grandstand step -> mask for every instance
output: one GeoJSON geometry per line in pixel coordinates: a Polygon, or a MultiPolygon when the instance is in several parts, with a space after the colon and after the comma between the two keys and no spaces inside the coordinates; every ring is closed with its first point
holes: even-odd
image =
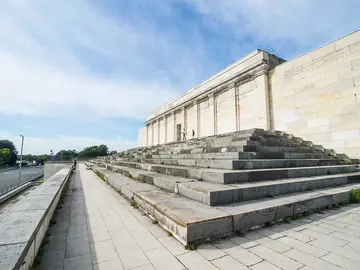
{"type": "Polygon", "coordinates": [[[277,196],[285,194],[300,192],[344,185],[360,181],[360,172],[344,174],[337,175],[286,179],[233,185],[227,185],[212,183],[201,181],[191,181],[179,183],[177,187],[179,194],[197,201],[207,204],[211,206],[215,206],[245,201],[277,196]]]}
{"type": "Polygon", "coordinates": [[[262,160],[259,159],[255,160],[251,160],[247,159],[243,160],[229,160],[223,159],[219,160],[199,159],[144,159],[140,162],[134,159],[128,161],[134,162],[154,164],[167,165],[183,166],[196,167],[208,168],[223,169],[235,169],[239,170],[244,169],[252,169],[275,168],[300,167],[318,166],[331,165],[340,165],[342,161],[334,159],[282,159],[272,160],[268,159],[262,160]]]}
{"type": "Polygon", "coordinates": [[[157,165],[145,163],[140,163],[121,161],[115,161],[114,164],[127,167],[160,173],[163,174],[182,177],[186,178],[190,178],[212,182],[226,184],[234,184],[239,183],[259,181],[280,179],[287,178],[305,177],[336,174],[341,173],[347,173],[354,172],[358,169],[356,165],[346,165],[326,166],[306,167],[286,168],[264,169],[243,170],[239,171],[235,170],[230,170],[212,169],[192,167],[185,167],[166,165],[157,165]]]}
{"type": "Polygon", "coordinates": [[[360,184],[349,184],[343,187],[329,188],[308,192],[296,193],[244,202],[214,207],[165,191],[145,183],[140,183],[121,175],[99,167],[95,166],[91,169],[101,174],[108,184],[114,188],[122,194],[141,210],[153,219],[157,220],[160,226],[171,232],[180,242],[184,244],[192,242],[199,243],[208,240],[216,239],[230,234],[234,232],[248,230],[254,227],[270,222],[275,222],[287,217],[306,213],[344,202],[349,202],[350,194],[351,189],[360,189],[360,184]]]}
{"type": "Polygon", "coordinates": [[[245,152],[221,152],[219,153],[205,153],[183,154],[164,154],[160,155],[158,154],[149,156],[146,158],[163,159],[321,159],[326,157],[324,153],[291,153],[287,152],[283,153],[267,153],[245,152]]]}

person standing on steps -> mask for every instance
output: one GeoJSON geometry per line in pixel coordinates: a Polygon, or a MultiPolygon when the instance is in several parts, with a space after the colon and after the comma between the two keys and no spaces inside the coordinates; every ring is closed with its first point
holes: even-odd
{"type": "Polygon", "coordinates": [[[185,142],[186,138],[186,132],[184,128],[183,130],[183,139],[185,142]]]}
{"type": "Polygon", "coordinates": [[[192,130],[192,136],[193,140],[195,136],[195,132],[193,128],[192,130]]]}

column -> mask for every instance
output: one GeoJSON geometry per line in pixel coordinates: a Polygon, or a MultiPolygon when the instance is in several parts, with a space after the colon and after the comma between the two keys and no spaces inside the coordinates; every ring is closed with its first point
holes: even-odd
{"type": "Polygon", "coordinates": [[[234,93],[235,101],[235,108],[236,124],[236,131],[239,131],[240,129],[240,113],[239,96],[239,90],[235,83],[234,85],[234,89],[235,95],[234,93]]]}
{"type": "Polygon", "coordinates": [[[211,129],[210,135],[215,135],[216,133],[216,127],[215,129],[216,123],[216,110],[215,97],[214,93],[212,93],[208,95],[209,109],[211,112],[211,114],[209,116],[208,123],[204,123],[202,124],[207,124],[211,125],[210,131],[211,129]]]}
{"type": "Polygon", "coordinates": [[[213,111],[213,134],[216,135],[217,135],[218,131],[217,124],[218,119],[217,118],[217,109],[216,96],[214,93],[212,97],[213,111]]]}
{"type": "Polygon", "coordinates": [[[168,118],[168,116],[165,115],[164,123],[165,127],[165,132],[164,130],[165,134],[165,143],[167,143],[167,130],[168,126],[167,128],[168,122],[167,124],[168,120],[167,122],[168,118]]]}
{"type": "Polygon", "coordinates": [[[158,132],[157,137],[157,144],[160,144],[160,123],[161,119],[160,117],[157,121],[158,125],[158,127],[157,134],[158,132]]]}
{"type": "Polygon", "coordinates": [[[183,107],[182,108],[183,124],[183,130],[184,128],[186,132],[187,128],[187,117],[186,108],[185,106],[183,107]]]}
{"type": "Polygon", "coordinates": [[[198,100],[196,102],[195,100],[196,106],[196,132],[195,137],[198,138],[200,137],[200,104],[198,100]]]}
{"type": "Polygon", "coordinates": [[[173,112],[174,118],[174,123],[173,130],[174,128],[173,138],[173,142],[176,142],[177,141],[177,137],[175,136],[177,136],[176,131],[176,111],[173,112]]]}
{"type": "Polygon", "coordinates": [[[148,125],[146,123],[146,133],[145,140],[146,138],[145,146],[148,146],[148,131],[149,133],[148,129],[148,125]]]}
{"type": "Polygon", "coordinates": [[[152,122],[152,140],[151,144],[153,147],[154,143],[154,122],[152,122]]]}

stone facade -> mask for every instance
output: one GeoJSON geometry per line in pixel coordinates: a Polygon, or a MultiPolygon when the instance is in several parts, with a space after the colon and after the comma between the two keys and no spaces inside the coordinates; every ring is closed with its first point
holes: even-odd
{"type": "Polygon", "coordinates": [[[148,146],[176,141],[180,139],[181,133],[185,128],[188,139],[192,137],[193,128],[196,137],[200,137],[219,134],[252,128],[274,129],[286,131],[310,140],[354,157],[360,157],[360,30],[331,43],[287,62],[276,56],[261,50],[257,50],[226,68],[199,85],[150,114],[146,120],[145,127],[139,130],[139,146],[148,146]]]}
{"type": "Polygon", "coordinates": [[[272,104],[275,129],[284,130],[322,145],[327,148],[335,149],[339,154],[343,152],[352,157],[360,157],[360,30],[354,33],[276,67],[269,72],[270,86],[272,94],[272,104]]]}

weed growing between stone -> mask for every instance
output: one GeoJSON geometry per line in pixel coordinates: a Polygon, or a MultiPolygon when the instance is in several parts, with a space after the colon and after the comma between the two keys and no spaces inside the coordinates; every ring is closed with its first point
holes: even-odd
{"type": "Polygon", "coordinates": [[[132,196],[131,202],[131,206],[135,208],[136,209],[140,208],[139,207],[133,197],[132,196]]]}
{"type": "Polygon", "coordinates": [[[190,250],[196,250],[197,249],[197,245],[194,243],[190,242],[186,244],[185,249],[190,250]]]}
{"type": "Polygon", "coordinates": [[[152,224],[156,224],[154,225],[158,224],[158,221],[157,220],[153,220],[152,223],[152,224]]]}
{"type": "Polygon", "coordinates": [[[350,192],[350,202],[353,203],[360,203],[360,190],[358,189],[352,189],[350,192]]]}
{"type": "Polygon", "coordinates": [[[168,231],[168,236],[171,237],[173,236],[172,232],[168,231]]]}

